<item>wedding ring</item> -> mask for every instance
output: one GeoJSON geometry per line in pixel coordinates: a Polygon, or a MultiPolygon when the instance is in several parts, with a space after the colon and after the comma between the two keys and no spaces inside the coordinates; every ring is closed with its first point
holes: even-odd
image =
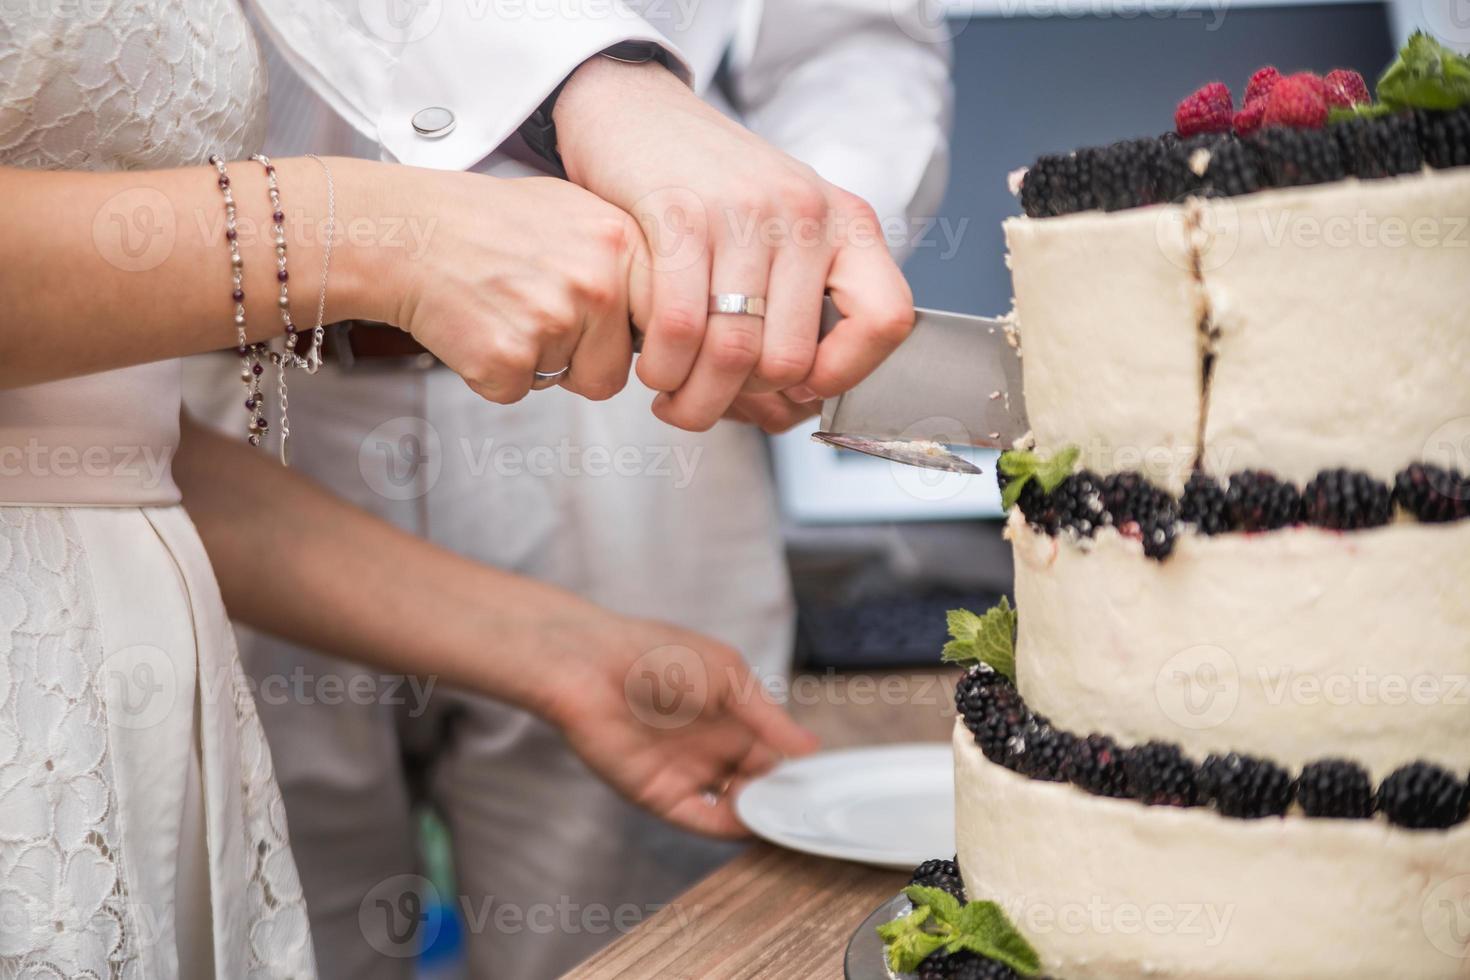
{"type": "Polygon", "coordinates": [[[531,390],[541,390],[555,386],[566,376],[570,369],[570,365],[559,370],[550,372],[534,371],[534,380],[531,386],[531,390]]]}
{"type": "Polygon", "coordinates": [[[765,317],[765,299],[761,297],[754,297],[739,293],[718,293],[710,296],[708,312],[713,313],[745,315],[765,317]]]}

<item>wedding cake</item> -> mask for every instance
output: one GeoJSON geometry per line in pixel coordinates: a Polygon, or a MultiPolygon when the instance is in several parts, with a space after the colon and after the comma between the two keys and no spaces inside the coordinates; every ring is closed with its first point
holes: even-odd
{"type": "Polygon", "coordinates": [[[952,614],[949,659],[974,664],[960,684],[954,737],[958,863],[930,862],[916,874],[916,921],[884,933],[919,950],[890,961],[923,977],[1187,978],[1380,980],[1470,977],[1470,479],[1470,111],[1470,65],[1419,35],[1379,83],[1377,104],[1352,72],[1319,77],[1258,71],[1238,112],[1223,84],[1206,86],[1179,106],[1176,133],[1038,160],[1018,183],[1025,216],[1005,223],[1031,436],[999,466],[1015,563],[1015,610],[952,614]],[[936,889],[1000,911],[1030,949],[1019,957],[966,934],[960,907],[925,898],[936,889]]]}

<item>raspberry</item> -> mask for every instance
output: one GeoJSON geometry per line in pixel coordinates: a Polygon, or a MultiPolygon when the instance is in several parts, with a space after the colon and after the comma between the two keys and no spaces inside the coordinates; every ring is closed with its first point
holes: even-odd
{"type": "Polygon", "coordinates": [[[1426,762],[1417,762],[1398,768],[1384,780],[1378,791],[1378,808],[1383,811],[1391,823],[1412,829],[1447,828],[1464,820],[1470,807],[1470,795],[1464,782],[1442,767],[1426,762]]]}
{"type": "Polygon", "coordinates": [[[1319,129],[1326,125],[1328,113],[1325,84],[1314,76],[1306,74],[1295,74],[1281,79],[1272,87],[1266,101],[1263,122],[1264,127],[1284,127],[1310,129],[1319,129]]]}
{"type": "Polygon", "coordinates": [[[1071,733],[1054,729],[1045,718],[1035,717],[1021,727],[1014,740],[1012,746],[1018,772],[1032,779],[1056,782],[1063,781],[1062,770],[1064,761],[1077,739],[1071,733]]]}
{"type": "Polygon", "coordinates": [[[1470,484],[1458,470],[1443,468],[1429,464],[1414,463],[1396,475],[1392,501],[1421,522],[1434,523],[1453,521],[1470,515],[1470,484]]]}
{"type": "Polygon", "coordinates": [[[1231,530],[1225,490],[1215,479],[1201,472],[1193,472],[1187,482],[1180,506],[1180,519],[1186,523],[1194,525],[1199,532],[1210,536],[1231,530]]]}
{"type": "Polygon", "coordinates": [[[1328,73],[1324,80],[1326,87],[1328,105],[1352,108],[1354,104],[1371,103],[1372,99],[1364,79],[1358,72],[1347,69],[1335,69],[1328,73]]]}
{"type": "Polygon", "coordinates": [[[1391,489],[1366,473],[1339,468],[1321,472],[1302,490],[1303,516],[1307,524],[1335,530],[1353,530],[1386,525],[1392,516],[1391,489]]]}
{"type": "Polygon", "coordinates": [[[1245,107],[1234,114],[1232,126],[1236,136],[1246,136],[1256,132],[1262,127],[1266,106],[1266,99],[1259,98],[1254,101],[1248,102],[1245,107]]]}
{"type": "Polygon", "coordinates": [[[964,904],[967,900],[963,883],[956,860],[933,859],[924,862],[915,869],[910,880],[910,884],[931,887],[947,892],[964,904]]]}
{"type": "Polygon", "coordinates": [[[1297,780],[1297,798],[1305,813],[1311,817],[1362,819],[1370,817],[1375,809],[1374,791],[1368,772],[1359,764],[1343,759],[1325,759],[1309,763],[1303,769],[1297,780]]]}
{"type": "Polygon", "coordinates": [[[1125,750],[1123,754],[1123,765],[1130,795],[1148,805],[1165,805],[1191,807],[1200,805],[1196,766],[1182,753],[1178,745],[1157,741],[1150,742],[1125,750]]]}
{"type": "Polygon", "coordinates": [[[1228,514],[1231,525],[1243,531],[1254,532],[1275,530],[1298,522],[1300,514],[1300,496],[1296,488],[1290,484],[1279,481],[1270,472],[1258,471],[1241,471],[1231,476],[1226,493],[1228,514]]]}
{"type": "Polygon", "coordinates": [[[1212,82],[1202,87],[1179,103],[1175,113],[1176,130],[1182,138],[1204,133],[1227,132],[1231,129],[1233,114],[1233,102],[1228,87],[1220,82],[1212,82]]]}
{"type": "Polygon", "coordinates": [[[1248,81],[1245,91],[1245,102],[1247,106],[1268,96],[1281,77],[1280,72],[1273,66],[1266,66],[1257,70],[1248,81]]]}
{"type": "Polygon", "coordinates": [[[1095,733],[1074,741],[1063,760],[1061,774],[1064,780],[1093,795],[1115,798],[1125,798],[1129,795],[1122,757],[1122,749],[1108,736],[1095,733]]]}
{"type": "Polygon", "coordinates": [[[1235,753],[1224,755],[1209,755],[1200,769],[1198,780],[1202,799],[1213,803],[1222,816],[1250,819],[1284,815],[1292,799],[1293,787],[1290,775],[1274,762],[1235,753]]]}

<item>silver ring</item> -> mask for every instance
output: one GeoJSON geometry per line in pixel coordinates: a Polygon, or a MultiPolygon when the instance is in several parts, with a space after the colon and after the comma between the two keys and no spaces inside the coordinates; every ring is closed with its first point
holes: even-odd
{"type": "Polygon", "coordinates": [[[542,390],[555,386],[566,376],[570,369],[570,365],[559,370],[550,372],[534,371],[534,380],[531,386],[531,390],[542,390]]]}
{"type": "Polygon", "coordinates": [[[765,299],[761,297],[754,297],[739,293],[718,293],[710,296],[708,312],[713,313],[745,315],[765,317],[765,299]]]}

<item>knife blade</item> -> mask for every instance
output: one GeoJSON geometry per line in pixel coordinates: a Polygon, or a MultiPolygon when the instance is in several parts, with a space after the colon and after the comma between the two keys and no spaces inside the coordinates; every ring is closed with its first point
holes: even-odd
{"type": "MultiPolygon", "coordinates": [[[[913,332],[870,376],[849,391],[824,403],[821,428],[812,438],[831,445],[910,465],[960,472],[979,473],[978,467],[944,447],[965,446],[1006,449],[1029,430],[1022,389],[1020,357],[1003,320],[918,308],[913,332]]],[[[824,306],[823,333],[827,333],[840,315],[829,298],[824,306]]]]}

